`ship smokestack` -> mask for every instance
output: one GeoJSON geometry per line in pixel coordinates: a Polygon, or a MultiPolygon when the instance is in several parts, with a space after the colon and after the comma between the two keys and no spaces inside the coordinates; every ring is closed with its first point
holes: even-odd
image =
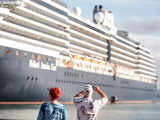
{"type": "Polygon", "coordinates": [[[96,4],[93,11],[93,22],[96,23],[95,16],[95,15],[98,11],[98,6],[96,4]]]}

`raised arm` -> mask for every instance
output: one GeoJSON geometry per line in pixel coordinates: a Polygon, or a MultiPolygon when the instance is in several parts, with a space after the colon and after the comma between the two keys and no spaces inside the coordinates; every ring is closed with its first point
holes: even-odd
{"type": "Polygon", "coordinates": [[[107,98],[107,94],[106,96],[104,92],[103,94],[103,91],[97,86],[95,86],[93,87],[95,91],[99,94],[101,98],[107,98]]]}
{"type": "Polygon", "coordinates": [[[108,98],[106,94],[105,96],[105,92],[104,94],[101,89],[97,86],[95,86],[93,87],[96,92],[100,95],[101,99],[96,100],[94,101],[94,105],[99,109],[100,109],[106,105],[108,101],[108,98]]]}

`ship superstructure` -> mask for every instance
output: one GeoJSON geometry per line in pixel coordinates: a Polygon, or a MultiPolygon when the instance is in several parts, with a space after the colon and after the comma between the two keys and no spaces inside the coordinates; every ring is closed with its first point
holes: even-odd
{"type": "Polygon", "coordinates": [[[15,101],[22,101],[43,100],[47,99],[47,93],[46,88],[55,85],[60,87],[64,91],[62,100],[70,100],[75,92],[81,88],[85,84],[95,84],[100,86],[107,92],[109,96],[117,96],[121,99],[150,99],[154,96],[154,92],[156,89],[157,78],[155,68],[154,59],[150,51],[142,46],[141,44],[130,39],[127,32],[118,30],[114,24],[114,17],[111,11],[107,11],[100,5],[95,7],[93,11],[93,22],[91,22],[87,19],[81,17],[81,8],[76,7],[72,13],[65,4],[59,1],[47,0],[16,0],[8,1],[0,0],[0,64],[1,68],[0,73],[1,74],[0,81],[1,90],[0,91],[0,100],[15,101]],[[10,93],[8,93],[8,89],[14,90],[10,93]]]}

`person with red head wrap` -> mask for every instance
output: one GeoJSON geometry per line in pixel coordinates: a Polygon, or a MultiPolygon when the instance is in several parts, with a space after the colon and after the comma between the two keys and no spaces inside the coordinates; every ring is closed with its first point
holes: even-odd
{"type": "Polygon", "coordinates": [[[61,96],[61,92],[59,88],[55,87],[52,87],[48,89],[49,91],[49,102],[46,102],[41,105],[41,110],[40,108],[39,114],[37,118],[37,120],[66,120],[66,109],[63,104],[62,105],[59,101],[59,97],[61,96]]]}

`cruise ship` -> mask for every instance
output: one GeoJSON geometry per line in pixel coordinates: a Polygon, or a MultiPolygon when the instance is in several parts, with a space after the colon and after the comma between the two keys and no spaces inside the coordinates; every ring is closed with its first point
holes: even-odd
{"type": "Polygon", "coordinates": [[[69,9],[66,4],[58,0],[0,0],[0,101],[43,101],[48,99],[48,93],[47,88],[54,86],[59,87],[62,91],[61,101],[71,101],[74,95],[82,89],[85,84],[98,85],[109,97],[114,96],[118,97],[121,100],[151,100],[155,95],[157,80],[154,58],[149,50],[139,43],[131,39],[126,31],[118,30],[114,23],[114,16],[111,11],[104,9],[102,5],[96,5],[93,9],[93,19],[92,21],[82,17],[81,14],[82,10],[78,7],[76,7],[72,10],[69,9]]]}

